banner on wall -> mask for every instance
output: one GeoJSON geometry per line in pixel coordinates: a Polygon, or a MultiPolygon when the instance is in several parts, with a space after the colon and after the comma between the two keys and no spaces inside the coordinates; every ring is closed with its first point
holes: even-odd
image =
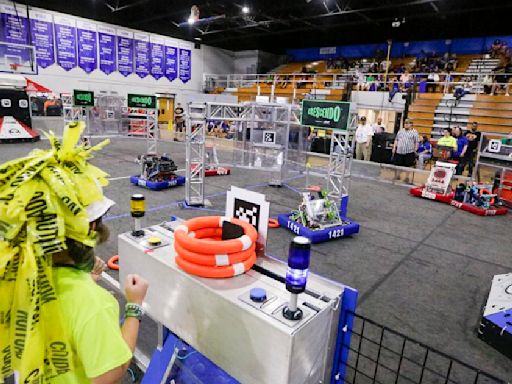
{"type": "Polygon", "coordinates": [[[150,71],[150,50],[149,35],[145,34],[136,33],[134,34],[135,56],[135,72],[140,78],[144,78],[149,75],[150,71]]]}
{"type": "Polygon", "coordinates": [[[179,51],[179,76],[180,80],[184,83],[186,83],[191,80],[191,50],[186,48],[180,48],[179,51]]]}
{"type": "MultiPolygon", "coordinates": [[[[13,6],[5,4],[0,4],[0,41],[16,44],[28,44],[28,30],[29,32],[26,10],[21,7],[14,8],[13,6]]],[[[25,65],[31,65],[32,57],[31,50],[26,48],[13,46],[6,46],[2,45],[0,48],[0,58],[7,62],[12,62],[21,63],[25,65]]]]}
{"type": "Polygon", "coordinates": [[[69,71],[77,66],[76,37],[76,29],[75,20],[65,16],[60,16],[54,15],[55,42],[57,53],[57,62],[64,70],[69,71]]]}
{"type": "Polygon", "coordinates": [[[45,12],[31,11],[30,20],[32,43],[35,47],[36,51],[36,57],[37,65],[42,68],[46,68],[55,63],[54,43],[53,19],[51,14],[45,12]]]}
{"type": "Polygon", "coordinates": [[[125,30],[117,30],[117,61],[118,71],[125,77],[133,73],[133,33],[125,30]]]}
{"type": "Polygon", "coordinates": [[[97,68],[97,29],[96,24],[87,21],[77,20],[77,30],[78,52],[78,66],[87,73],[90,73],[97,68]]]}
{"type": "Polygon", "coordinates": [[[150,42],[151,62],[151,66],[150,70],[152,77],[157,80],[161,78],[165,75],[165,53],[164,38],[157,36],[151,36],[150,42]]]}
{"type": "Polygon", "coordinates": [[[178,73],[177,60],[177,50],[176,45],[174,41],[168,40],[165,47],[165,77],[170,81],[174,81],[177,77],[178,73]]]}
{"type": "Polygon", "coordinates": [[[112,73],[116,70],[116,36],[115,29],[107,26],[98,25],[97,29],[98,33],[99,66],[99,69],[104,73],[108,75],[112,73]]]}

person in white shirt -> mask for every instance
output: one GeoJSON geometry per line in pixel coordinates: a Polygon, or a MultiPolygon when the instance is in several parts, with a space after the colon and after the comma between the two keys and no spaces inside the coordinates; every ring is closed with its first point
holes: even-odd
{"type": "Polygon", "coordinates": [[[379,134],[385,132],[385,127],[383,123],[382,122],[382,118],[378,116],[377,123],[374,124],[373,127],[374,134],[379,134]]]}
{"type": "Polygon", "coordinates": [[[356,159],[361,160],[370,161],[372,145],[372,137],[374,133],[372,125],[367,124],[365,115],[360,118],[360,123],[357,128],[355,133],[356,143],[356,159]]]}

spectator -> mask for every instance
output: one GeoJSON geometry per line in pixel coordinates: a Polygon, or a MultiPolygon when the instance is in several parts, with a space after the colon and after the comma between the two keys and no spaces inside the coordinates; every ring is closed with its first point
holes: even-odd
{"type": "Polygon", "coordinates": [[[437,146],[442,152],[441,158],[446,160],[452,157],[453,152],[457,150],[457,141],[452,135],[452,128],[445,128],[443,131],[443,136],[437,142],[437,146]]]}
{"type": "Polygon", "coordinates": [[[454,131],[454,136],[457,141],[457,149],[453,152],[452,157],[453,159],[458,161],[456,169],[456,174],[461,176],[464,171],[467,159],[466,155],[468,148],[468,141],[467,137],[463,135],[462,129],[460,127],[456,127],[454,131]]]}
{"type": "Polygon", "coordinates": [[[435,92],[437,87],[437,83],[439,83],[440,78],[438,74],[439,73],[436,73],[435,69],[431,69],[429,74],[427,78],[427,93],[435,92]]]}
{"type": "Polygon", "coordinates": [[[424,135],[418,147],[417,153],[418,157],[418,168],[422,170],[423,170],[425,166],[425,162],[430,159],[431,159],[432,155],[432,146],[430,142],[428,136],[424,135]]]}
{"type": "Polygon", "coordinates": [[[481,137],[481,133],[478,130],[478,124],[475,120],[472,124],[470,129],[465,134],[468,140],[468,149],[466,153],[467,159],[466,164],[468,164],[469,175],[472,175],[476,157],[479,148],[478,148],[481,137]]]}
{"type": "MultiPolygon", "coordinates": [[[[175,130],[178,134],[177,136],[182,136],[181,134],[184,130],[185,121],[184,116],[184,110],[180,103],[177,103],[177,105],[174,111],[174,116],[175,130]]],[[[180,140],[178,139],[180,138],[176,137],[175,140],[180,140]]]]}
{"type": "Polygon", "coordinates": [[[490,54],[491,58],[498,58],[502,48],[502,45],[501,40],[498,39],[497,38],[491,46],[490,50],[490,54]]]}
{"type": "Polygon", "coordinates": [[[362,160],[369,161],[371,156],[373,129],[368,123],[367,125],[367,120],[365,116],[360,117],[360,123],[357,128],[355,133],[356,145],[356,160],[362,160]]]}
{"type": "Polygon", "coordinates": [[[410,167],[414,165],[419,142],[419,136],[417,131],[413,128],[412,123],[408,118],[404,124],[404,128],[400,129],[397,134],[394,143],[392,152],[394,157],[394,161],[395,165],[400,166],[410,167]]]}
{"type": "Polygon", "coordinates": [[[410,87],[411,83],[412,77],[408,70],[406,69],[405,69],[400,77],[401,89],[402,91],[407,89],[410,87]]]}
{"type": "Polygon", "coordinates": [[[377,123],[374,124],[373,127],[374,134],[379,134],[385,132],[385,126],[382,122],[382,117],[379,116],[377,119],[377,123]]]}

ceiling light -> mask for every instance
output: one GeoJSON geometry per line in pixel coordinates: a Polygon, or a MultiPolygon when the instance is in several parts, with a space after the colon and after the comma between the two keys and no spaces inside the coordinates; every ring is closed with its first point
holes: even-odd
{"type": "Polygon", "coordinates": [[[195,22],[194,18],[190,17],[188,19],[188,23],[191,25],[193,25],[195,22]]]}
{"type": "Polygon", "coordinates": [[[247,14],[251,11],[250,10],[249,7],[245,6],[243,6],[242,9],[242,13],[247,14]]]}

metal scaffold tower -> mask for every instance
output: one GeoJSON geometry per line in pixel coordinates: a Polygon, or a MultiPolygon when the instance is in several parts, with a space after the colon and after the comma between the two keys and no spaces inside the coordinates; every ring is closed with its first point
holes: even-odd
{"type": "Polygon", "coordinates": [[[186,201],[187,205],[200,206],[205,204],[204,192],[205,172],[205,143],[207,119],[206,120],[207,106],[205,103],[196,103],[192,102],[187,104],[186,125],[186,201]]]}
{"type": "MultiPolygon", "coordinates": [[[[77,121],[84,120],[84,113],[85,107],[75,107],[73,104],[73,94],[62,94],[63,113],[64,117],[64,121],[65,125],[71,122],[77,121]]],[[[88,115],[85,113],[85,119],[86,125],[88,123],[87,119],[88,115]]]]}
{"type": "Polygon", "coordinates": [[[357,127],[357,114],[351,113],[349,117],[349,124],[347,130],[341,131],[333,131],[331,137],[331,141],[329,163],[327,182],[327,190],[329,199],[339,204],[343,215],[346,210],[346,199],[348,199],[349,194],[351,170],[352,161],[354,150],[354,134],[357,127]]]}

